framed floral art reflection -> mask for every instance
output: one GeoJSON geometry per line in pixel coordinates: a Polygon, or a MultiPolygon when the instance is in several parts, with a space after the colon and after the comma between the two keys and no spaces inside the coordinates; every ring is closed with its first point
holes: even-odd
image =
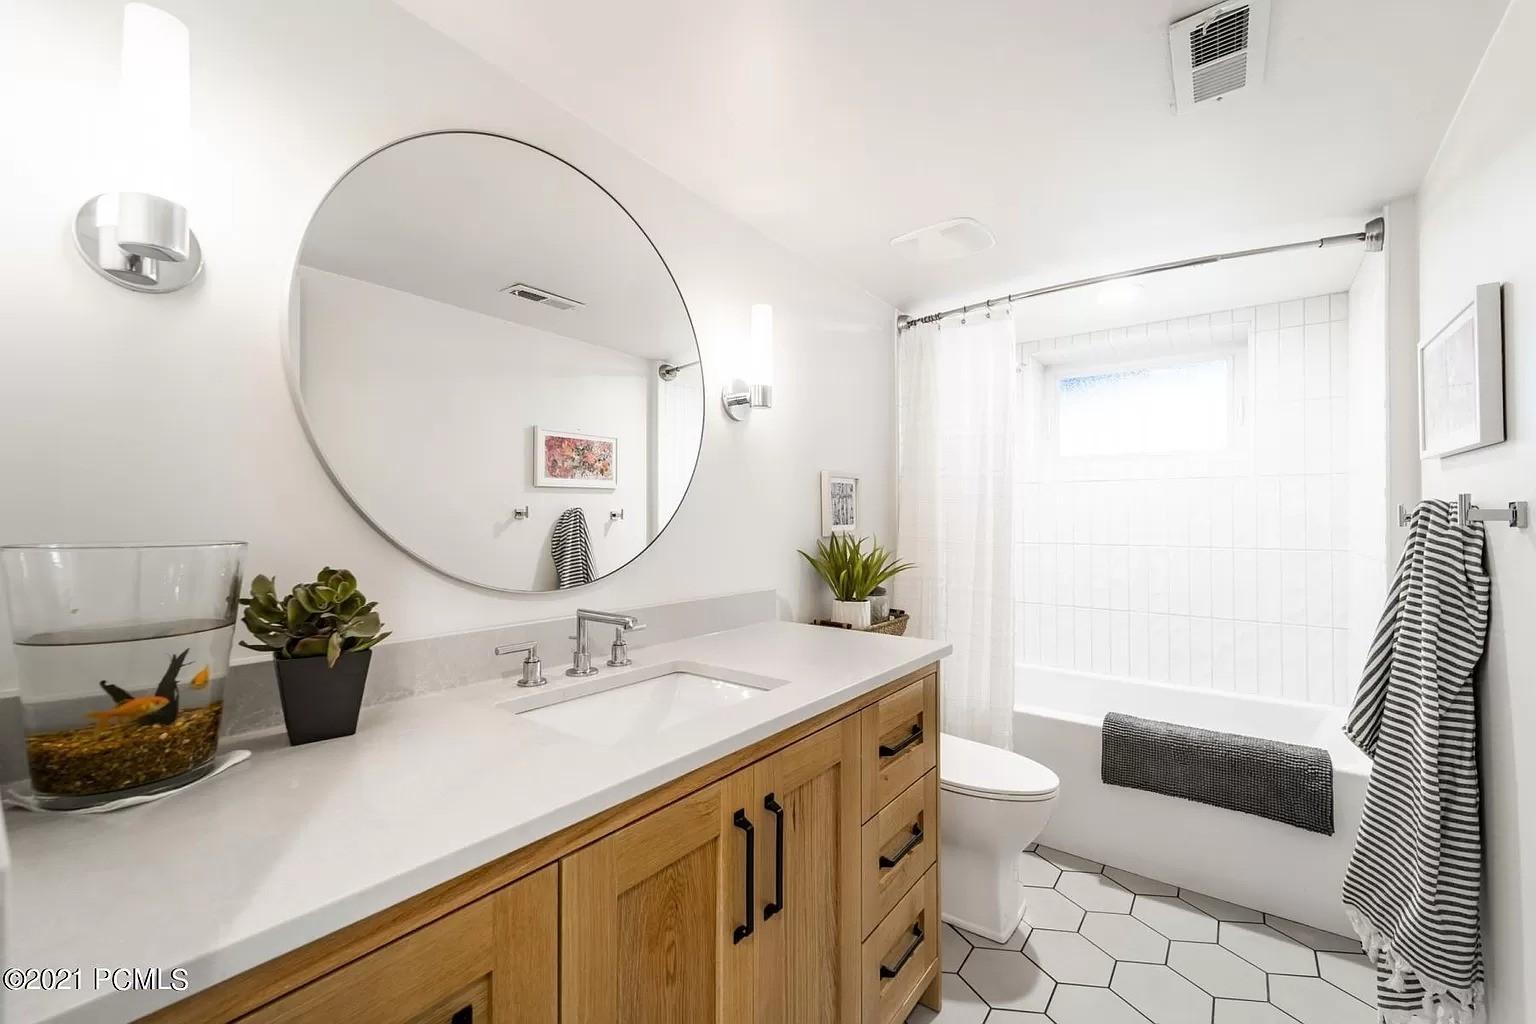
{"type": "Polygon", "coordinates": [[[617,438],[534,427],[534,442],[535,486],[615,490],[617,483],[617,438]]]}

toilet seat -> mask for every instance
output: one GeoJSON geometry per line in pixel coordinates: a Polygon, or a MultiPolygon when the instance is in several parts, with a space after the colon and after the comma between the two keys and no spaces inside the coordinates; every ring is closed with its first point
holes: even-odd
{"type": "Polygon", "coordinates": [[[1059,778],[1048,768],[1020,754],[946,734],[941,734],[939,756],[941,789],[952,793],[991,801],[1010,802],[1038,802],[1055,798],[1059,789],[1059,778]]]}

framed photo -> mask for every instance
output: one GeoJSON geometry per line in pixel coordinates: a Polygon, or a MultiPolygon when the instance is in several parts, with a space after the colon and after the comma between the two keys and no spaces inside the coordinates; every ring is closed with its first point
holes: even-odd
{"type": "Polygon", "coordinates": [[[1421,459],[1444,457],[1505,441],[1503,378],[1501,284],[1493,283],[1478,286],[1473,301],[1454,316],[1448,325],[1418,345],[1419,411],[1421,459]]]}
{"type": "Polygon", "coordinates": [[[822,532],[824,536],[856,533],[858,526],[859,478],[852,474],[821,471],[821,494],[822,532]]]}
{"type": "Polygon", "coordinates": [[[535,426],[533,459],[535,468],[534,482],[537,487],[555,487],[615,490],[617,483],[617,438],[553,430],[535,426]]]}

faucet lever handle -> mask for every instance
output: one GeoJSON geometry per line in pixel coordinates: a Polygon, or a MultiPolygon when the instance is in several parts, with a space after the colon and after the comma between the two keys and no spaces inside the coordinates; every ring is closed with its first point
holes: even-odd
{"type": "Polygon", "coordinates": [[[522,665],[521,677],[517,685],[521,687],[534,687],[543,685],[548,681],[542,672],[542,664],[537,651],[538,645],[536,641],[522,643],[499,645],[494,650],[495,655],[499,656],[517,653],[526,653],[522,665]]]}

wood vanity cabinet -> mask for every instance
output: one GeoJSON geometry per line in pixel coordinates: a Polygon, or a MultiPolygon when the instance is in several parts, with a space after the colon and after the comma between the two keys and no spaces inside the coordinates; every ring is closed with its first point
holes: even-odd
{"type": "Polygon", "coordinates": [[[917,1001],[939,1008],[937,667],[930,666],[399,905],[146,1017],[155,1024],[295,1024],[900,1024],[917,1001]]]}

